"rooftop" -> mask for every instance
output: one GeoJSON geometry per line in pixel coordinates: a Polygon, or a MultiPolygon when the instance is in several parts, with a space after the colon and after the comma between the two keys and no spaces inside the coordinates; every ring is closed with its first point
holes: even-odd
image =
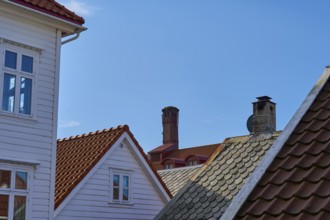
{"type": "Polygon", "coordinates": [[[38,11],[58,18],[74,23],[79,25],[83,25],[85,22],[83,18],[77,15],[73,12],[69,10],[65,7],[54,0],[10,0],[10,1],[15,3],[38,11]]]}
{"type": "Polygon", "coordinates": [[[213,218],[218,219],[229,205],[234,197],[238,192],[266,152],[280,133],[278,132],[272,134],[268,133],[229,138],[222,144],[216,146],[218,147],[206,163],[197,172],[190,180],[174,197],[159,214],[156,219],[209,219],[213,218]]]}
{"type": "Polygon", "coordinates": [[[266,170],[261,179],[257,182],[252,191],[237,214],[236,219],[330,219],[330,115],[330,79],[329,81],[330,70],[326,70],[325,75],[324,86],[321,86],[322,82],[322,78],[311,91],[312,96],[319,87],[322,88],[313,100],[309,94],[302,106],[303,110],[305,101],[312,100],[312,104],[293,127],[293,131],[289,134],[287,139],[283,145],[279,145],[279,153],[274,155],[274,158],[270,160],[270,165],[266,170]]]}
{"type": "Polygon", "coordinates": [[[152,168],[151,164],[131,132],[130,133],[129,128],[126,124],[122,126],[119,126],[108,129],[101,130],[58,140],[57,145],[56,173],[55,190],[55,208],[57,208],[71,192],[108,151],[123,133],[127,132],[135,143],[138,149],[144,157],[160,182],[169,195],[171,195],[167,188],[156,171],[152,168]]]}

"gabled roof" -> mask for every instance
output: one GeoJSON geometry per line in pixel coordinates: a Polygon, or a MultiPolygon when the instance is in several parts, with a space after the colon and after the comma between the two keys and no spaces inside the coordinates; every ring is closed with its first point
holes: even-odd
{"type": "Polygon", "coordinates": [[[257,179],[256,184],[248,186],[252,189],[251,193],[242,198],[245,202],[236,215],[236,219],[330,219],[330,82],[329,77],[330,73],[330,69],[327,68],[320,81],[315,85],[303,104],[284,131],[292,129],[292,131],[282,133],[288,137],[283,137],[284,141],[278,145],[279,152],[269,157],[270,164],[261,175],[261,179],[257,179]]]}
{"type": "Polygon", "coordinates": [[[158,173],[162,178],[169,190],[171,191],[172,195],[175,195],[188,181],[198,170],[202,165],[197,165],[195,166],[189,166],[180,168],[176,168],[163,170],[159,170],[158,173]]]}
{"type": "Polygon", "coordinates": [[[238,192],[246,180],[253,171],[265,153],[272,144],[278,135],[278,133],[270,134],[264,134],[252,135],[226,139],[224,143],[220,145],[205,164],[197,172],[189,181],[174,197],[163,209],[155,219],[212,219],[219,218],[228,206],[233,198],[238,192]]]}
{"type": "Polygon", "coordinates": [[[128,126],[124,125],[108,129],[100,130],[81,135],[71,137],[58,140],[57,145],[56,173],[55,190],[55,209],[59,206],[72,191],[101,159],[121,136],[125,132],[127,132],[150,167],[170,197],[171,197],[171,193],[167,188],[158,174],[154,169],[136,140],[130,131],[128,126]]]}
{"type": "Polygon", "coordinates": [[[58,18],[80,25],[84,24],[85,22],[83,18],[77,15],[73,12],[69,10],[62,5],[58,3],[54,0],[10,0],[10,1],[15,3],[38,11],[58,18]]]}

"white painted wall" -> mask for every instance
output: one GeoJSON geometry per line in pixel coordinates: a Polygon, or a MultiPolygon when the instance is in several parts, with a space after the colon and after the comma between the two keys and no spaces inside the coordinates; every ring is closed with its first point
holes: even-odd
{"type": "MultiPolygon", "coordinates": [[[[35,117],[31,119],[8,115],[0,110],[0,158],[14,158],[18,161],[23,160],[31,160],[40,163],[35,169],[34,174],[34,183],[32,197],[31,219],[49,219],[53,212],[53,200],[54,202],[52,183],[52,156],[54,149],[53,143],[56,138],[56,132],[54,128],[57,122],[54,118],[54,109],[57,110],[57,101],[55,97],[57,93],[56,58],[56,43],[58,40],[55,28],[50,27],[36,23],[12,14],[4,6],[0,6],[0,37],[42,49],[39,62],[35,83],[34,103],[35,117]]],[[[2,82],[1,80],[0,89],[2,89],[2,82]]]]}
{"type": "Polygon", "coordinates": [[[111,153],[101,165],[64,207],[55,218],[57,220],[67,220],[114,219],[118,220],[127,219],[132,219],[136,220],[141,219],[153,219],[163,207],[165,203],[161,198],[159,191],[156,190],[150,179],[140,164],[134,156],[128,145],[122,148],[119,147],[120,144],[116,143],[111,149],[111,153]],[[110,167],[115,167],[123,169],[133,170],[132,178],[133,196],[133,205],[119,205],[109,204],[110,192],[110,167]]]}

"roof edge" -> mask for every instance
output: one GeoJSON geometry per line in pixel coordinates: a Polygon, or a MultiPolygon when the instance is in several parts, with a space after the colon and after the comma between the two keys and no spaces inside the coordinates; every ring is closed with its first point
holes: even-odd
{"type": "MultiPolygon", "coordinates": [[[[75,33],[79,33],[84,31],[88,29],[82,25],[84,24],[79,24],[72,21],[67,20],[41,11],[25,5],[17,3],[13,1],[2,1],[0,2],[11,6],[12,7],[19,8],[26,11],[30,13],[33,13],[39,16],[42,16],[53,20],[57,22],[57,26],[58,24],[62,24],[64,32],[68,32],[68,29],[63,27],[65,26],[64,25],[68,26],[68,25],[75,30],[71,32],[66,34],[65,36],[67,36],[75,33]]],[[[39,22],[46,23],[48,23],[46,21],[42,20],[41,21],[39,17],[39,22]]]]}
{"type": "Polygon", "coordinates": [[[66,16],[59,14],[55,13],[54,11],[48,10],[45,8],[39,7],[36,5],[24,1],[12,0],[12,2],[16,3],[16,4],[30,8],[40,12],[44,14],[50,15],[57,18],[68,21],[69,22],[82,26],[85,22],[84,18],[78,15],[74,12],[70,10],[63,5],[57,2],[58,1],[53,1],[54,5],[62,9],[69,14],[76,18],[72,18],[72,19],[66,16]]]}
{"type": "Polygon", "coordinates": [[[144,152],[142,148],[139,144],[137,140],[135,138],[131,131],[130,131],[128,126],[127,126],[124,128],[127,133],[130,137],[132,141],[133,141],[140,153],[143,157],[158,180],[168,195],[170,199],[174,196],[172,194],[171,192],[166,185],[157,171],[153,166],[151,162],[148,158],[146,154],[144,152]]]}
{"type": "MultiPolygon", "coordinates": [[[[84,179],[89,177],[90,173],[97,165],[107,153],[109,150],[118,140],[126,130],[129,127],[126,125],[122,125],[124,126],[120,126],[113,128],[107,129],[101,130],[103,131],[97,130],[101,132],[98,133],[104,132],[108,132],[110,131],[117,130],[115,129],[121,130],[113,140],[109,143],[107,147],[102,154],[101,154],[96,163],[94,166],[89,166],[87,170],[81,175],[79,179],[78,178],[74,184],[73,183],[74,188],[70,191],[67,192],[60,200],[56,201],[54,201],[54,210],[56,211],[69,196],[72,193],[76,193],[75,190],[78,186],[84,179]]],[[[96,134],[96,132],[91,132],[87,134],[89,135],[78,135],[71,139],[67,139],[67,141],[72,140],[76,138],[79,138],[91,135],[96,134]]]]}
{"type": "Polygon", "coordinates": [[[327,66],[320,78],[306,97],[296,112],[282,132],[265,155],[259,164],[255,169],[241,189],[238,193],[233,199],[229,206],[220,218],[221,219],[233,219],[244,203],[256,185],[260,180],[278,153],[286,142],[290,136],[310,107],[324,86],[330,75],[330,68],[327,66]]]}
{"type": "Polygon", "coordinates": [[[155,217],[154,220],[157,220],[161,218],[167,211],[170,207],[172,207],[183,194],[186,190],[192,183],[200,174],[202,172],[208,167],[208,165],[212,163],[212,162],[223,149],[226,146],[223,144],[219,144],[219,145],[217,148],[209,158],[196,172],[184,185],[174,196],[163,208],[155,217]]]}

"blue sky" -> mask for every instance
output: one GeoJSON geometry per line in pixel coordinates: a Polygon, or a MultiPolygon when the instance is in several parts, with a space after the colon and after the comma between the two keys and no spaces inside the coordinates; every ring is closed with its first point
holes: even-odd
{"type": "Polygon", "coordinates": [[[277,1],[187,0],[169,0],[163,1],[143,0],[61,0],[60,2],[84,17],[88,30],[82,33],[79,39],[62,47],[59,116],[58,138],[61,138],[124,124],[128,125],[138,141],[146,152],[162,144],[161,109],[166,106],[175,106],[180,109],[179,140],[181,148],[217,143],[228,137],[248,134],[246,127],[246,120],[252,113],[252,104],[257,96],[269,95],[277,105],[277,130],[283,129],[320,76],[326,65],[330,64],[330,24],[330,2],[325,0],[311,1],[303,0],[277,1]]]}

